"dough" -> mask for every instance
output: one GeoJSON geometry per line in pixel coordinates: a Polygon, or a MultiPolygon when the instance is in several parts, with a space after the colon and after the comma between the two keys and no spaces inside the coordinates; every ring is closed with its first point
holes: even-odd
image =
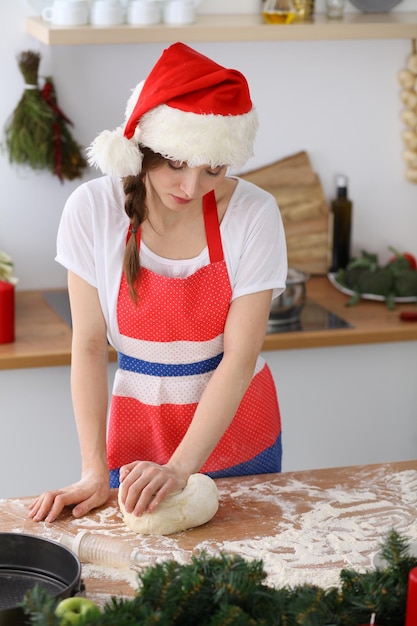
{"type": "Polygon", "coordinates": [[[138,534],[151,534],[166,535],[178,532],[201,525],[212,519],[219,507],[218,489],[214,481],[209,476],[197,473],[190,476],[184,489],[167,497],[152,514],[145,513],[138,517],[132,513],[127,513],[121,501],[119,492],[119,506],[125,523],[129,529],[138,534]]]}

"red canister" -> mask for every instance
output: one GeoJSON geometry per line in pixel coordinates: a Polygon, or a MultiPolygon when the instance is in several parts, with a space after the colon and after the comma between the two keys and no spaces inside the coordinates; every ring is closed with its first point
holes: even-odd
{"type": "Polygon", "coordinates": [[[15,289],[13,284],[5,281],[0,281],[0,344],[10,343],[14,341],[15,337],[15,289]]]}
{"type": "Polygon", "coordinates": [[[405,626],[415,626],[417,623],[417,568],[412,568],[409,574],[408,587],[406,606],[406,617],[405,626]]]}

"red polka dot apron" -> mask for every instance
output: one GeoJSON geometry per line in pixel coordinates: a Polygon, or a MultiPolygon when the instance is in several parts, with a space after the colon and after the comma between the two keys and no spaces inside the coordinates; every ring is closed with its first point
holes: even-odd
{"type": "MultiPolygon", "coordinates": [[[[121,466],[136,460],[146,460],[164,464],[168,461],[187,431],[202,393],[223,356],[223,332],[230,305],[232,291],[223,252],[215,196],[211,193],[203,198],[205,227],[210,263],[186,278],[170,278],[159,275],[145,268],[141,269],[138,304],[132,302],[126,280],[122,277],[118,298],[117,311],[121,342],[111,404],[107,449],[109,467],[111,471],[111,486],[118,487],[118,471],[121,466]]],[[[213,477],[222,477],[274,472],[281,471],[281,429],[279,407],[273,378],[267,364],[259,356],[252,380],[230,425],[201,470],[213,477]]]]}

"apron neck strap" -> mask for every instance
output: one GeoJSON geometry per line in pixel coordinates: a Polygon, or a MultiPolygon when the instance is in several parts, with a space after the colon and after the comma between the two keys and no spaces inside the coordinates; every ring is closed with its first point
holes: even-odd
{"type": "Polygon", "coordinates": [[[211,191],[203,197],[203,210],[206,234],[207,242],[209,251],[210,261],[211,263],[223,261],[224,257],[217,210],[217,204],[214,191],[211,191]]]}

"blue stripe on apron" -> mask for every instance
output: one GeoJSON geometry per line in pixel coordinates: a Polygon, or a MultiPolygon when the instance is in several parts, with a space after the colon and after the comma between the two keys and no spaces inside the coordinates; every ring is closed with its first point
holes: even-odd
{"type": "Polygon", "coordinates": [[[282,458],[282,442],[280,434],[274,444],[261,452],[250,460],[222,470],[205,473],[212,478],[223,478],[250,475],[255,475],[267,473],[277,473],[281,472],[282,458]]]}
{"type": "Polygon", "coordinates": [[[215,370],[223,357],[223,353],[209,359],[198,362],[186,364],[174,364],[154,363],[128,356],[122,353],[118,353],[118,362],[120,369],[137,373],[161,377],[171,377],[186,376],[206,373],[215,370]]]}

